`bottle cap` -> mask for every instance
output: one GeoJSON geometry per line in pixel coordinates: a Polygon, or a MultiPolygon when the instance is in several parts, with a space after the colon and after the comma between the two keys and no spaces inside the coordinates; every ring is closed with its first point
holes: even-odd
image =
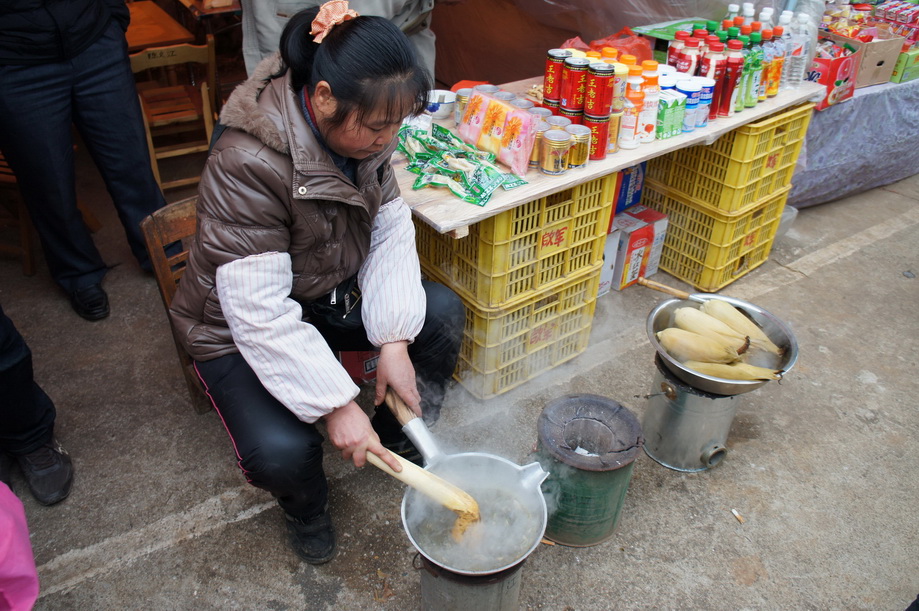
{"type": "Polygon", "coordinates": [[[691,38],[686,40],[685,44],[687,47],[694,48],[698,48],[700,44],[699,40],[695,38],[691,38]]]}
{"type": "Polygon", "coordinates": [[[706,22],[706,30],[710,32],[712,32],[718,29],[718,22],[713,20],[711,20],[706,22]]]}
{"type": "Polygon", "coordinates": [[[634,64],[629,65],[629,77],[636,76],[642,76],[643,71],[642,67],[634,64]]]}
{"type": "Polygon", "coordinates": [[[696,22],[698,23],[693,24],[693,30],[697,30],[701,29],[703,30],[706,28],[705,23],[701,22],[696,22]]]}
{"type": "Polygon", "coordinates": [[[762,35],[759,31],[755,31],[750,34],[750,41],[753,43],[761,43],[762,41],[762,35]]]}
{"type": "Polygon", "coordinates": [[[753,32],[757,32],[761,30],[762,28],[762,23],[759,21],[754,21],[750,23],[753,32]]]}
{"type": "Polygon", "coordinates": [[[619,50],[614,47],[603,47],[601,50],[601,56],[604,58],[610,58],[614,59],[618,57],[619,50]]]}
{"type": "Polygon", "coordinates": [[[740,34],[743,35],[748,35],[753,32],[752,31],[752,27],[749,25],[745,25],[740,27],[740,34]]]}
{"type": "Polygon", "coordinates": [[[674,36],[676,40],[681,40],[685,41],[687,39],[691,37],[691,33],[684,30],[679,30],[675,32],[674,36]]]}
{"type": "Polygon", "coordinates": [[[597,59],[601,58],[601,54],[600,52],[592,51],[587,51],[585,54],[586,57],[593,59],[597,59]]]}
{"type": "Polygon", "coordinates": [[[650,72],[658,70],[659,65],[657,61],[651,60],[644,60],[641,64],[642,70],[650,72]]]}
{"type": "Polygon", "coordinates": [[[725,47],[724,43],[720,42],[714,42],[709,44],[709,49],[714,52],[717,53],[723,52],[725,47]]]}
{"type": "Polygon", "coordinates": [[[720,31],[716,32],[716,37],[718,38],[719,42],[725,43],[727,40],[729,36],[728,32],[724,30],[718,30],[720,31]]]}
{"type": "Polygon", "coordinates": [[[705,42],[708,46],[709,45],[715,42],[720,42],[719,37],[716,35],[712,34],[705,37],[705,42]]]}
{"type": "Polygon", "coordinates": [[[773,29],[773,33],[774,37],[781,37],[784,33],[784,28],[781,26],[777,26],[773,29]]]}
{"type": "Polygon", "coordinates": [[[733,26],[733,20],[731,19],[724,19],[721,24],[721,28],[722,30],[726,30],[731,27],[733,26]]]}
{"type": "Polygon", "coordinates": [[[708,34],[708,30],[704,28],[700,28],[702,29],[695,29],[693,32],[693,36],[698,39],[703,40],[708,34]]]}
{"type": "Polygon", "coordinates": [[[659,84],[662,89],[675,88],[678,78],[675,74],[668,74],[666,75],[662,75],[659,79],[659,84]]]}
{"type": "Polygon", "coordinates": [[[745,47],[749,45],[750,41],[750,37],[745,35],[742,35],[737,38],[743,43],[743,47],[744,45],[745,47]]]}
{"type": "Polygon", "coordinates": [[[762,36],[764,41],[773,39],[774,34],[774,30],[769,28],[765,28],[767,29],[762,30],[762,36]]]}
{"type": "Polygon", "coordinates": [[[701,91],[702,85],[698,82],[691,79],[684,79],[677,82],[676,87],[679,91],[686,93],[687,92],[696,92],[701,91]]]}
{"type": "Polygon", "coordinates": [[[744,17],[742,16],[738,16],[734,18],[734,26],[739,27],[743,25],[744,23],[744,17]]]}
{"type": "Polygon", "coordinates": [[[734,50],[738,50],[742,49],[743,45],[743,41],[736,39],[732,39],[734,40],[729,40],[727,44],[729,49],[734,50]]]}
{"type": "Polygon", "coordinates": [[[740,33],[740,29],[737,27],[732,27],[727,30],[728,37],[732,39],[735,39],[740,33]]]}
{"type": "Polygon", "coordinates": [[[634,65],[638,62],[636,56],[628,54],[624,54],[619,57],[620,62],[627,65],[634,65]]]}

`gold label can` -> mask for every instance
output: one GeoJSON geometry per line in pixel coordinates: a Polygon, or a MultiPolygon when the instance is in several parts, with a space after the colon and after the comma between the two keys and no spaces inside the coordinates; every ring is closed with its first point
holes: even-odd
{"type": "Polygon", "coordinates": [[[541,144],[544,133],[551,128],[550,124],[545,121],[539,121],[536,128],[534,144],[529,163],[529,167],[538,168],[539,164],[541,144]]]}
{"type": "Polygon", "coordinates": [[[568,132],[558,129],[550,129],[545,132],[541,141],[539,161],[539,169],[543,174],[552,175],[559,175],[565,173],[568,168],[568,153],[571,143],[571,136],[568,132]]]}
{"type": "Polygon", "coordinates": [[[615,112],[610,115],[609,130],[609,136],[607,153],[610,154],[618,152],[619,150],[618,136],[620,129],[623,112],[615,112]]]}
{"type": "Polygon", "coordinates": [[[568,169],[574,169],[584,167],[587,165],[590,153],[591,132],[591,128],[580,124],[574,124],[566,127],[566,131],[571,135],[571,146],[568,153],[568,169]]]}

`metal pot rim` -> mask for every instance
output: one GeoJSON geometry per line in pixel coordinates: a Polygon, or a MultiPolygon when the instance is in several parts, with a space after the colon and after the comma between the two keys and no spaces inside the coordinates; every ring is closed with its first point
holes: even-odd
{"type": "MultiPolygon", "coordinates": [[[[422,548],[416,540],[409,526],[407,504],[410,495],[415,492],[408,488],[403,496],[401,507],[401,516],[405,532],[413,546],[422,556],[439,567],[457,574],[473,576],[486,575],[500,572],[511,568],[526,560],[539,544],[542,539],[548,521],[548,512],[546,503],[539,485],[549,474],[544,472],[544,476],[537,483],[533,492],[533,498],[538,500],[537,515],[538,528],[534,528],[533,542],[524,554],[513,561],[498,567],[474,571],[454,568],[433,557],[422,548]]],[[[437,461],[424,468],[436,472],[440,465],[463,460],[465,458],[482,458],[496,461],[508,467],[521,472],[530,465],[521,466],[505,458],[491,454],[479,452],[465,452],[441,456],[437,461]]],[[[519,492],[529,492],[527,488],[519,492]]]]}
{"type": "Polygon", "coordinates": [[[681,380],[693,387],[713,394],[729,396],[746,393],[765,385],[767,380],[730,380],[706,375],[688,369],[666,352],[657,340],[655,324],[662,312],[678,303],[689,305],[696,304],[713,299],[724,301],[748,313],[754,320],[758,318],[766,320],[779,329],[785,337],[783,342],[775,342],[786,349],[782,369],[785,374],[792,369],[798,358],[798,346],[794,334],[783,321],[763,308],[742,300],[715,294],[692,294],[689,300],[675,298],[666,300],[653,308],[647,319],[646,330],[652,345],[660,356],[668,370],[681,380]]]}

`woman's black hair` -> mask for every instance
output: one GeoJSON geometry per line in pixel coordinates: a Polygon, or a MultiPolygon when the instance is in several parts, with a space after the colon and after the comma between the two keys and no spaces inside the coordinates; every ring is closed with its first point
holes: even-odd
{"type": "Polygon", "coordinates": [[[298,93],[303,87],[311,96],[320,81],[327,81],[338,104],[336,111],[328,122],[339,127],[353,111],[360,123],[367,114],[381,108],[385,110],[385,117],[394,123],[409,115],[420,114],[425,108],[428,92],[432,87],[431,80],[425,69],[419,65],[413,47],[401,30],[384,17],[360,16],[334,26],[320,44],[314,43],[310,30],[319,8],[313,7],[299,12],[290,19],[280,38],[281,70],[273,76],[280,76],[289,69],[292,89],[298,93]]]}

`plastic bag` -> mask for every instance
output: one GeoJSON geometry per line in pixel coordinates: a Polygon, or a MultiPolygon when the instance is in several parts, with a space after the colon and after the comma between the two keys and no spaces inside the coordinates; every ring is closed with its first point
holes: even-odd
{"type": "Polygon", "coordinates": [[[596,51],[601,51],[603,47],[613,47],[619,50],[620,54],[629,54],[635,56],[639,65],[643,61],[653,59],[652,54],[652,44],[648,39],[636,33],[628,27],[623,27],[620,31],[610,36],[596,40],[591,41],[590,45],[590,49],[596,51]]]}

